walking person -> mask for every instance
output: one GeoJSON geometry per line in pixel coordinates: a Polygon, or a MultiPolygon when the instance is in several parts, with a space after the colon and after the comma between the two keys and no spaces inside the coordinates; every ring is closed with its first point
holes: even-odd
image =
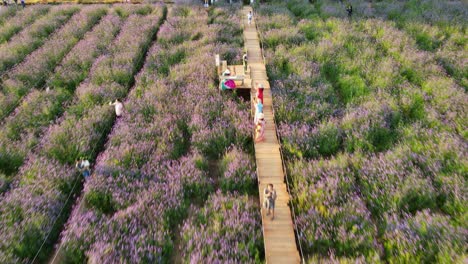
{"type": "Polygon", "coordinates": [[[264,88],[262,83],[256,83],[257,88],[256,95],[257,99],[261,101],[260,102],[262,103],[263,106],[263,96],[264,88]]]}
{"type": "Polygon", "coordinates": [[[275,219],[274,218],[274,215],[275,203],[277,196],[276,191],[271,183],[266,186],[268,187],[264,189],[264,204],[265,208],[267,211],[266,215],[270,215],[271,213],[271,220],[275,219]]]}
{"type": "Polygon", "coordinates": [[[110,102],[109,105],[111,105],[115,106],[115,112],[117,117],[121,117],[123,113],[123,105],[117,98],[114,103],[110,102]]]}
{"type": "Polygon", "coordinates": [[[249,11],[248,16],[248,24],[250,27],[253,17],[252,11],[249,11]]]}
{"type": "Polygon", "coordinates": [[[348,14],[348,18],[351,19],[353,10],[353,8],[351,4],[348,4],[346,8],[346,10],[348,14]]]}
{"type": "Polygon", "coordinates": [[[261,101],[257,98],[256,99],[255,109],[254,124],[258,124],[259,114],[263,114],[263,105],[261,101]]]}
{"type": "Polygon", "coordinates": [[[244,53],[243,57],[242,57],[244,69],[244,72],[247,72],[248,67],[247,62],[248,64],[247,53],[244,53]]]}
{"type": "Polygon", "coordinates": [[[264,116],[264,114],[259,112],[257,120],[255,123],[255,142],[257,143],[263,141],[265,138],[265,128],[266,124],[264,116]]]}
{"type": "Polygon", "coordinates": [[[90,176],[90,163],[87,159],[81,158],[77,161],[75,166],[77,169],[83,176],[85,180],[90,176]]]}
{"type": "Polygon", "coordinates": [[[23,9],[25,8],[25,0],[21,0],[21,4],[23,9]]]}

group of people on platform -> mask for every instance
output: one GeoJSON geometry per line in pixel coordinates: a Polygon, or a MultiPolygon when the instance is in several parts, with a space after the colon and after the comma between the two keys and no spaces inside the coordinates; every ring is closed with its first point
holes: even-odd
{"type": "MultiPolygon", "coordinates": [[[[10,0],[2,0],[2,4],[5,6],[7,6],[12,3],[11,2],[10,0]]],[[[24,9],[25,7],[25,0],[21,0],[21,5],[24,9]]],[[[14,0],[15,5],[17,6],[18,4],[18,0],[14,0]]]]}

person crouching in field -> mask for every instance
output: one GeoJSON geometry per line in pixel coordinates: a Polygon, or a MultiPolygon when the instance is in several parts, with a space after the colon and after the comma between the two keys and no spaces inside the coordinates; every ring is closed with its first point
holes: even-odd
{"type": "Polygon", "coordinates": [[[267,188],[264,189],[264,206],[267,211],[266,215],[270,215],[271,212],[271,220],[275,219],[274,218],[274,216],[275,202],[277,197],[276,190],[274,190],[273,185],[274,184],[268,184],[267,188]]]}
{"type": "Polygon", "coordinates": [[[75,166],[78,171],[82,174],[85,180],[90,176],[90,162],[86,159],[82,158],[81,157],[79,161],[78,159],[75,166]]]}

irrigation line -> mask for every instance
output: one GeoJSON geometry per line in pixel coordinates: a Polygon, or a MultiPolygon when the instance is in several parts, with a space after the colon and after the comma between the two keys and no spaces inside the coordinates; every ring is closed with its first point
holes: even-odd
{"type": "Polygon", "coordinates": [[[49,237],[52,232],[54,227],[62,213],[64,209],[67,205],[73,193],[79,178],[81,177],[77,177],[75,180],[73,187],[71,191],[61,209],[59,213],[53,222],[53,223],[50,229],[40,247],[33,259],[30,263],[34,263],[40,252],[47,241],[49,237]]]}
{"type": "MultiPolygon", "coordinates": [[[[295,211],[292,201],[291,190],[287,172],[287,168],[284,161],[284,156],[281,145],[280,145],[279,149],[282,163],[282,167],[286,180],[286,184],[288,191],[291,208],[292,210],[293,222],[299,248],[301,257],[301,262],[305,264],[305,259],[302,246],[301,239],[302,235],[299,231],[296,221],[297,217],[295,211]]],[[[259,31],[258,25],[255,20],[255,25],[259,38],[260,45],[263,59],[265,67],[266,67],[266,62],[264,49],[263,40],[262,42],[263,37],[260,30],[259,31]]],[[[273,121],[275,128],[278,126],[275,119],[275,112],[274,107],[272,104],[273,121]]],[[[276,128],[275,130],[277,138],[281,144],[281,136],[276,128]]],[[[254,11],[254,19],[256,20],[258,13],[254,11]]],[[[270,87],[270,92],[272,91],[270,87]]],[[[272,98],[273,100],[273,95],[272,98]]]]}

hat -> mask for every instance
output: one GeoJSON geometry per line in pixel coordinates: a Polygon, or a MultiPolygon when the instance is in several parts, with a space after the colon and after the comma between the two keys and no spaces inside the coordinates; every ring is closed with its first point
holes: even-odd
{"type": "Polygon", "coordinates": [[[224,74],[230,74],[230,70],[228,69],[227,68],[224,72],[224,74]]]}
{"type": "Polygon", "coordinates": [[[263,83],[259,83],[258,86],[260,88],[264,88],[263,85],[263,83]]]}
{"type": "Polygon", "coordinates": [[[264,114],[263,113],[259,113],[258,115],[258,119],[264,119],[264,114]]]}

